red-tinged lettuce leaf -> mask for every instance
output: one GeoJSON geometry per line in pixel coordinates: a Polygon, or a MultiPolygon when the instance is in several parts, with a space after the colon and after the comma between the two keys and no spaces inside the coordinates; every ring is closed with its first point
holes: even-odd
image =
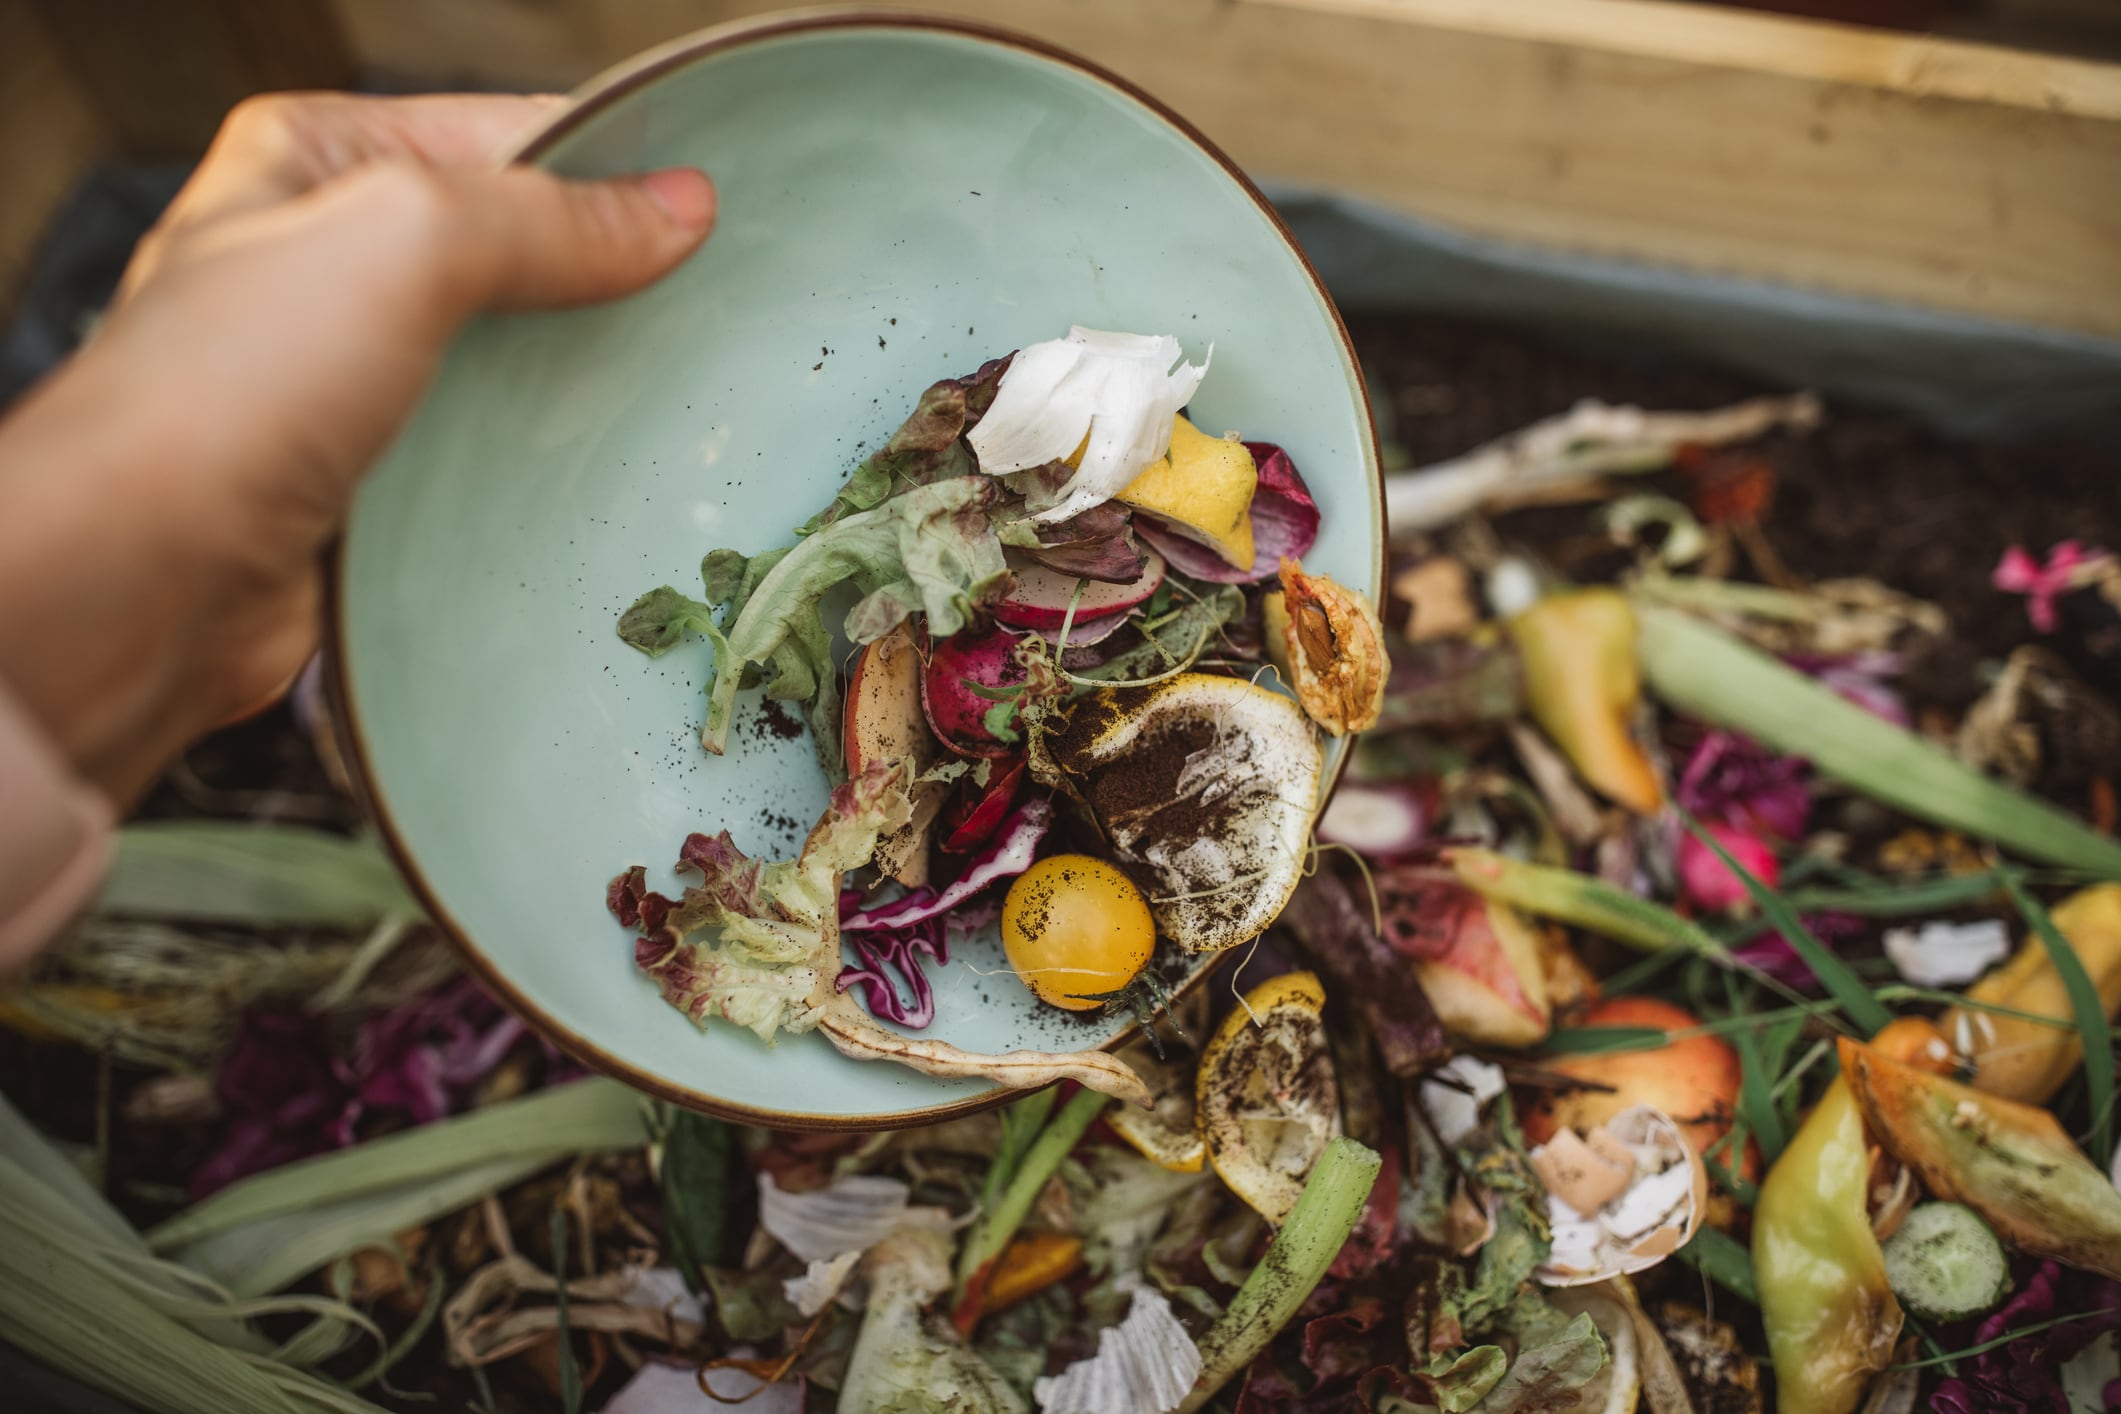
{"type": "Polygon", "coordinates": [[[1250,509],[1256,558],[1250,569],[1239,569],[1177,527],[1147,514],[1136,515],[1135,526],[1138,536],[1164,555],[1173,567],[1195,579],[1218,583],[1251,583],[1276,576],[1282,559],[1300,560],[1316,541],[1321,514],[1292,461],[1278,445],[1261,442],[1246,442],[1258,468],[1259,478],[1250,509]]]}
{"type": "Polygon", "coordinates": [[[1391,1363],[1401,1334],[1387,1319],[1385,1301],[1375,1295],[1356,1298],[1346,1309],[1313,1319],[1303,1328],[1301,1361],[1314,1378],[1316,1388],[1352,1381],[1381,1364],[1391,1363]]]}
{"type": "Polygon", "coordinates": [[[1398,1228],[1402,1158],[1397,1145],[1383,1145],[1380,1173],[1354,1230],[1327,1271],[1331,1278],[1352,1281],[1368,1276],[1390,1262],[1399,1247],[1398,1228]]]}
{"type": "Polygon", "coordinates": [[[1387,1071],[1402,1078],[1424,1073],[1451,1056],[1451,1046],[1434,1011],[1409,966],[1378,936],[1366,898],[1358,899],[1340,872],[1323,868],[1296,891],[1280,920],[1294,935],[1309,961],[1327,978],[1329,990],[1347,999],[1366,1020],[1387,1071]]]}
{"type": "Polygon", "coordinates": [[[895,900],[848,914],[839,921],[842,930],[852,931],[904,929],[949,914],[995,881],[1024,873],[1035,860],[1035,851],[1053,821],[1052,805],[1042,798],[1032,798],[1019,805],[985,849],[969,861],[962,875],[942,891],[924,885],[895,900]]]}
{"type": "Polygon", "coordinates": [[[882,447],[855,471],[830,505],[797,530],[799,535],[810,535],[851,514],[872,509],[899,490],[956,476],[976,474],[978,464],[961,439],[988,409],[1010,360],[1006,357],[988,362],[967,378],[941,380],[924,391],[913,413],[882,447]]]}
{"type": "Polygon", "coordinates": [[[796,860],[762,863],[743,855],[725,835],[687,837],[677,868],[702,877],[675,902],[645,889],[645,870],[636,865],[613,880],[606,899],[616,918],[642,931],[636,943],[636,965],[655,982],[664,999],[701,1025],[714,1014],[769,1040],[781,1030],[797,1033],[814,1028],[833,993],[832,982],[840,970],[838,917],[840,874],[869,861],[880,833],[903,824],[909,813],[903,764],[880,761],[838,788],[796,860]],[[719,931],[715,941],[694,940],[693,935],[711,927],[719,931]]]}

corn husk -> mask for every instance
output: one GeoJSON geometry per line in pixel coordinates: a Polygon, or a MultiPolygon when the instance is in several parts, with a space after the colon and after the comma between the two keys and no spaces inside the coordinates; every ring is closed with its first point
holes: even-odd
{"type": "Polygon", "coordinates": [[[148,1233],[150,1247],[210,1277],[239,1296],[269,1293],[347,1253],[385,1242],[394,1234],[466,1206],[479,1197],[580,1153],[634,1147],[648,1140],[643,1098],[613,1080],[586,1079],[297,1163],[238,1182],[148,1233]]]}
{"type": "Polygon", "coordinates": [[[196,1274],[154,1257],[142,1239],[18,1113],[0,1099],[0,1337],[62,1374],[155,1414],[368,1414],[378,1407],[297,1367],[337,1352],[362,1319],[334,1303],[305,1298],[266,1303],[238,1303],[196,1274]],[[308,1312],[318,1318],[278,1349],[247,1326],[245,1318],[269,1310],[308,1312]]]}
{"type": "Polygon", "coordinates": [[[99,914],[175,918],[263,927],[284,926],[367,928],[387,916],[416,917],[422,913],[383,852],[373,842],[302,828],[229,821],[196,821],[136,823],[119,833],[116,857],[93,906],[99,914]]]}

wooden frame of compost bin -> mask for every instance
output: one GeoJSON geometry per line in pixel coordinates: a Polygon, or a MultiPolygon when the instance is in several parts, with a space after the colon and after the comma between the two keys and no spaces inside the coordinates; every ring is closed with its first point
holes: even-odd
{"type": "MultiPolygon", "coordinates": [[[[2121,337],[2121,66],[1650,0],[928,0],[919,7],[1019,29],[1076,51],[1156,93],[1260,178],[1333,190],[1478,235],[2092,335],[2121,337]]],[[[356,55],[401,74],[561,86],[687,28],[796,6],[745,0],[542,0],[336,0],[356,55]]]]}

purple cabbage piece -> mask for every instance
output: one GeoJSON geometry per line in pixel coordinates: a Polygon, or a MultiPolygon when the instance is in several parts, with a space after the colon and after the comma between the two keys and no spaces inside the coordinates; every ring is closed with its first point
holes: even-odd
{"type": "Polygon", "coordinates": [[[1728,823],[1766,837],[1792,842],[1803,839],[1811,810],[1810,766],[1803,759],[1771,753],[1741,734],[1719,730],[1706,733],[1688,760],[1677,788],[1678,803],[1701,819],[1728,823]]]}
{"type": "Polygon", "coordinates": [[[1319,510],[1289,456],[1277,445],[1261,442],[1246,442],[1259,470],[1258,484],[1250,508],[1255,549],[1255,561],[1251,570],[1239,570],[1201,543],[1143,513],[1135,516],[1135,533],[1163,555],[1172,566],[1194,579],[1217,583],[1252,583],[1278,575],[1281,558],[1300,560],[1316,540],[1320,522],[1319,510]]]}
{"type": "Polygon", "coordinates": [[[1021,874],[1035,861],[1035,850],[1053,821],[1051,804],[1035,797],[1020,804],[981,853],[973,857],[961,877],[940,892],[929,886],[918,887],[901,898],[841,917],[842,931],[897,931],[945,915],[996,880],[1021,874]]]}
{"type": "Polygon", "coordinates": [[[1885,681],[1903,673],[1906,662],[1901,654],[1880,650],[1867,650],[1844,655],[1787,655],[1784,661],[1790,666],[1810,676],[1845,699],[1883,719],[1904,728],[1912,726],[1912,717],[1900,693],[1885,681]]]}
{"type": "MultiPolygon", "coordinates": [[[[335,1047],[332,1027],[321,1017],[294,1011],[248,1012],[216,1075],[216,1094],[229,1121],[220,1146],[192,1175],[190,1189],[194,1201],[253,1173],[355,1143],[364,1120],[383,1115],[422,1125],[458,1112],[470,1105],[475,1090],[527,1032],[522,1022],[490,998],[473,978],[465,977],[362,1021],[346,1049],[335,1047]]],[[[548,1046],[547,1084],[562,1078],[557,1056],[548,1046]]]]}
{"type": "Polygon", "coordinates": [[[864,964],[858,968],[842,968],[834,987],[841,992],[856,984],[863,986],[866,1005],[874,1016],[916,1029],[925,1028],[934,1018],[934,994],[919,959],[923,953],[938,967],[950,961],[944,918],[931,916],[900,930],[849,933],[844,935],[864,964]],[[903,1004],[886,968],[899,974],[912,998],[911,1004],[903,1004]]]}
{"type": "MultiPolygon", "coordinates": [[[[2103,1330],[2121,1327],[2121,1284],[2102,1280],[2095,1287],[2086,1318],[2039,1330],[1971,1358],[1969,1372],[1943,1379],[1929,1399],[1931,1414],[2067,1414],[2070,1405],[2059,1382],[2061,1368],[2103,1330]]],[[[2060,1263],[2046,1260],[2003,1306],[1982,1320],[1970,1343],[1983,1345],[2013,1330],[2068,1313],[2060,1288],[2065,1278],[2060,1263]]]]}
{"type": "MultiPolygon", "coordinates": [[[[1733,957],[1791,987],[1818,992],[1820,985],[1810,966],[1785,935],[1779,932],[1771,932],[1733,950],[1733,957]]],[[[1854,915],[1832,912],[1802,915],[1802,920],[1814,937],[1831,949],[1838,942],[1861,935],[1868,928],[1863,919],[1854,915]]]]}

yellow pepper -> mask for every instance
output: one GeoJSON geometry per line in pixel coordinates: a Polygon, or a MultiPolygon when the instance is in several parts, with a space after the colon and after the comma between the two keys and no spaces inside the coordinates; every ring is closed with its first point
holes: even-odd
{"type": "MultiPolygon", "coordinates": [[[[2054,1027],[1961,1006],[1948,1012],[1941,1024],[1945,1036],[1968,1055],[1974,1066],[1974,1089],[2034,1106],[2048,1102],[2082,1061],[2081,1039],[2074,1026],[2054,1027]]],[[[2103,884],[2079,891],[2052,910],[2052,921],[2080,958],[2110,1018],[2121,1008],[2121,885],[2103,884]]],[[[1968,1000],[2072,1022],[2074,1016],[2067,991],[2039,937],[2028,937],[2008,962],[1965,992],[1968,1000]]]]}
{"type": "Polygon", "coordinates": [[[1627,597],[1616,589],[1594,588],[1548,594],[1510,620],[1508,627],[1523,665],[1526,706],[1533,718],[1593,788],[1634,812],[1651,815],[1663,805],[1663,792],[1649,758],[1630,733],[1630,719],[1640,698],[1641,677],[1636,652],[1636,619],[1627,597]]]}
{"type": "MultiPolygon", "coordinates": [[[[1861,1404],[1872,1376],[1892,1362],[1904,1315],[1889,1286],[1869,1210],[1871,1151],[1863,1117],[1846,1078],[1837,1076],[1783,1152],[1761,1186],[1755,1210],[1751,1254],[1775,1373],[1780,1414],[1849,1414],[1861,1404]]],[[[1936,1030],[1926,1021],[1904,1018],[1882,1029],[1875,1038],[1881,1051],[1916,1062],[1941,1063],[1944,1052],[1936,1030]]]]}
{"type": "Polygon", "coordinates": [[[1075,1274],[1083,1265],[1083,1243],[1079,1237],[1053,1233],[1035,1232],[1021,1234],[1013,1240],[997,1262],[986,1288],[984,1310],[989,1314],[1015,1304],[1075,1274]]]}

